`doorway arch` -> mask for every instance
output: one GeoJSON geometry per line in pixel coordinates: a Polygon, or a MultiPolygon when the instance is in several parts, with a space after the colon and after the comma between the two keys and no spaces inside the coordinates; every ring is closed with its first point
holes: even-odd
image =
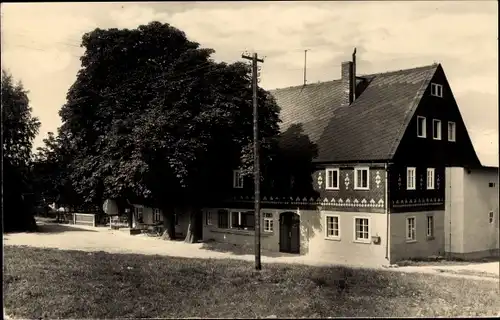
{"type": "Polygon", "coordinates": [[[300,217],[297,213],[293,212],[282,212],[279,217],[280,223],[280,252],[289,253],[300,254],[300,217]]]}

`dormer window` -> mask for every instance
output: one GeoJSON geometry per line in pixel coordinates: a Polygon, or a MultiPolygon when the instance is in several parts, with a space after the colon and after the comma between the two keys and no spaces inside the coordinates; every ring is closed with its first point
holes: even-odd
{"type": "Polygon", "coordinates": [[[240,170],[233,170],[233,188],[243,188],[243,177],[240,170]]]}
{"type": "Polygon", "coordinates": [[[441,121],[437,119],[433,119],[433,139],[436,140],[441,140],[441,134],[442,130],[441,125],[441,121]]]}
{"type": "Polygon", "coordinates": [[[418,116],[417,119],[417,136],[421,138],[426,138],[426,118],[424,117],[418,116]]]}
{"type": "Polygon", "coordinates": [[[431,95],[437,97],[443,97],[443,86],[439,84],[433,83],[431,83],[431,95]]]}

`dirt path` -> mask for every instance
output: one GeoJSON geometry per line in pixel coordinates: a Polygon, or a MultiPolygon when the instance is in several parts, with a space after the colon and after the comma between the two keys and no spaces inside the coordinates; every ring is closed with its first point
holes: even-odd
{"type": "MultiPolygon", "coordinates": [[[[214,259],[234,259],[254,261],[253,254],[222,252],[204,249],[202,244],[188,244],[181,241],[164,241],[157,238],[142,236],[132,236],[127,232],[102,228],[87,227],[83,226],[63,225],[47,222],[39,222],[40,232],[36,233],[26,233],[8,234],[3,236],[5,245],[15,245],[50,248],[55,248],[67,250],[98,251],[103,251],[111,253],[127,253],[159,255],[191,258],[214,259]]],[[[466,278],[480,280],[498,281],[499,275],[499,263],[482,263],[476,264],[453,266],[412,266],[391,268],[387,270],[410,273],[414,272],[436,274],[444,276],[466,278]]],[[[301,256],[281,254],[269,254],[263,253],[262,263],[283,263],[304,264],[318,266],[325,266],[332,265],[331,262],[314,260],[301,256]]],[[[360,267],[382,269],[382,266],[366,266],[354,265],[351,267],[360,267]]]]}

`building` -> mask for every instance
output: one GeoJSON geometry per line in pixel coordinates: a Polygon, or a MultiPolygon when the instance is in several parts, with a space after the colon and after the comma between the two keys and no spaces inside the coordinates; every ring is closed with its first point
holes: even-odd
{"type": "MultiPolygon", "coordinates": [[[[317,148],[317,154],[313,160],[315,170],[312,175],[312,187],[316,195],[278,196],[274,194],[262,194],[262,250],[293,253],[336,263],[364,263],[385,264],[404,259],[443,255],[447,252],[459,255],[481,256],[498,252],[498,169],[487,169],[482,166],[477,156],[442,66],[437,64],[404,70],[360,76],[356,75],[355,55],[352,61],[342,63],[341,79],[325,82],[273,90],[272,94],[281,108],[282,133],[294,126],[299,126],[317,148]],[[469,199],[474,194],[482,198],[476,200],[469,199]],[[480,243],[476,243],[478,233],[482,234],[480,243]],[[484,235],[486,223],[489,235],[484,235]],[[469,230],[476,218],[478,222],[469,230]]],[[[233,179],[234,195],[224,203],[204,210],[203,239],[253,246],[254,240],[253,183],[240,178],[239,172],[235,169],[233,179]]]]}

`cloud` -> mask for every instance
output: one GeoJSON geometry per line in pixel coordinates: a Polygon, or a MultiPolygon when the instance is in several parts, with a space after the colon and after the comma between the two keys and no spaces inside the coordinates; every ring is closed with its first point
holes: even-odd
{"type": "Polygon", "coordinates": [[[309,49],[307,56],[307,77],[309,83],[340,78],[340,62],[350,58],[354,45],[358,48],[358,73],[363,74],[408,68],[429,64],[435,61],[442,63],[468,127],[474,131],[474,143],[488,150],[489,143],[482,132],[497,132],[496,113],[498,96],[497,3],[492,1],[428,2],[268,2],[157,3],[48,3],[2,4],[2,64],[10,68],[16,78],[21,78],[29,90],[35,111],[42,119],[42,131],[54,130],[59,122],[57,112],[64,100],[67,89],[74,80],[79,64],[78,57],[84,52],[78,47],[83,33],[97,28],[133,28],[154,20],[168,23],[184,31],[190,39],[216,50],[215,58],[229,62],[240,60],[242,51],[255,50],[266,59],[261,71],[263,88],[274,88],[301,84],[303,80],[304,49],[309,49]]]}

